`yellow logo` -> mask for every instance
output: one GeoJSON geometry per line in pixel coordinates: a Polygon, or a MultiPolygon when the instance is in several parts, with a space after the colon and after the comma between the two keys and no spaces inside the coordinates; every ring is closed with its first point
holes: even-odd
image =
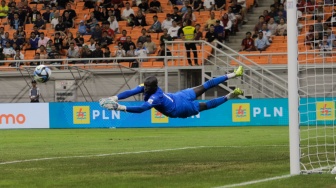
{"type": "Polygon", "coordinates": [[[335,118],[335,111],[334,102],[317,102],[316,105],[316,116],[317,120],[334,120],[335,118]]]}
{"type": "Polygon", "coordinates": [[[250,104],[248,103],[235,103],[237,104],[232,104],[232,121],[235,122],[250,122],[250,104]]]}
{"type": "Polygon", "coordinates": [[[76,124],[90,124],[90,107],[88,106],[74,106],[73,109],[73,123],[76,124]]]}
{"type": "Polygon", "coordinates": [[[161,113],[162,112],[157,111],[155,108],[152,108],[151,111],[151,123],[167,123],[169,122],[169,118],[161,113]]]}

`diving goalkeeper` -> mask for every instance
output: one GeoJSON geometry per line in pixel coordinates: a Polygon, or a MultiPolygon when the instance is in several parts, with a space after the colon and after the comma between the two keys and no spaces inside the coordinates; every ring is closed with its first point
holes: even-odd
{"type": "Polygon", "coordinates": [[[238,87],[233,91],[227,95],[204,102],[199,102],[195,99],[201,95],[209,89],[214,87],[227,80],[235,77],[242,76],[243,72],[243,67],[239,65],[238,69],[233,72],[207,81],[202,85],[193,88],[189,88],[175,93],[164,93],[160,87],[158,87],[158,82],[157,78],[153,76],[146,78],[144,83],[131,90],[125,91],[115,96],[100,99],[99,102],[101,106],[110,110],[116,110],[129,112],[134,113],[141,113],[150,109],[153,108],[165,115],[172,118],[184,118],[195,115],[202,111],[211,109],[216,107],[224,103],[229,99],[238,97],[244,93],[238,87]],[[121,105],[117,103],[118,100],[125,99],[129,97],[140,93],[144,93],[144,103],[140,106],[127,106],[121,105]]]}

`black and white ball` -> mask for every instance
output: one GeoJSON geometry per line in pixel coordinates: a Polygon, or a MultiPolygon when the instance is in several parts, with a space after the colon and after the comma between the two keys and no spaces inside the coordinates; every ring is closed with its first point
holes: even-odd
{"type": "Polygon", "coordinates": [[[48,67],[44,65],[40,65],[36,67],[34,71],[34,80],[38,81],[36,82],[44,83],[48,81],[51,75],[51,69],[48,67]]]}

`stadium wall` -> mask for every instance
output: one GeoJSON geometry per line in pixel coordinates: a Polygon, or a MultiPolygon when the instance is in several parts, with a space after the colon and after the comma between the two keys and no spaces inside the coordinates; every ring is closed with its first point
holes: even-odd
{"type": "MultiPolygon", "coordinates": [[[[288,99],[284,98],[278,99],[261,99],[239,100],[231,100],[220,106],[214,109],[202,112],[195,116],[187,118],[170,118],[166,117],[154,109],[140,114],[136,114],[117,111],[111,111],[101,108],[97,102],[54,103],[9,103],[0,105],[0,129],[46,128],[122,128],[165,127],[195,127],[218,126],[288,126],[288,99]]],[[[309,98],[300,100],[308,104],[306,109],[300,109],[301,113],[301,121],[303,125],[313,124],[324,125],[332,124],[335,119],[335,98],[322,98],[318,99],[309,98]]],[[[142,102],[119,102],[124,105],[140,105],[142,102]]]]}

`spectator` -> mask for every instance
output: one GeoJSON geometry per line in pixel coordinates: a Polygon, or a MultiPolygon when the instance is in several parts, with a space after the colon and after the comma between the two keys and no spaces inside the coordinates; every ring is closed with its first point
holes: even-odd
{"type": "Polygon", "coordinates": [[[46,23],[50,23],[51,20],[50,19],[51,12],[50,11],[50,7],[48,6],[46,6],[45,11],[42,15],[42,18],[46,23]]]}
{"type": "Polygon", "coordinates": [[[15,43],[16,45],[17,46],[21,49],[23,49],[23,46],[25,42],[24,39],[18,38],[17,32],[16,34],[14,31],[13,35],[13,39],[11,40],[10,41],[11,45],[13,46],[15,43]]]}
{"type": "Polygon", "coordinates": [[[279,14],[277,13],[274,5],[271,5],[270,8],[270,12],[267,14],[272,18],[273,18],[279,14]]]}
{"type": "Polygon", "coordinates": [[[81,20],[78,27],[78,32],[82,35],[88,34],[87,30],[87,26],[85,25],[83,20],[81,20]]]}
{"type": "Polygon", "coordinates": [[[321,38],[322,38],[323,34],[323,28],[322,17],[320,16],[317,17],[317,21],[314,25],[314,29],[316,33],[317,31],[319,33],[321,38]]]}
{"type": "Polygon", "coordinates": [[[190,4],[189,0],[184,0],[183,6],[182,7],[180,11],[183,16],[187,11],[187,7],[191,5],[190,4]]]}
{"type": "Polygon", "coordinates": [[[61,17],[58,17],[58,23],[55,27],[55,31],[60,31],[65,32],[66,28],[65,22],[64,24],[63,21],[63,17],[59,16],[61,17]]]}
{"type": "MultiPolygon", "coordinates": [[[[51,52],[48,53],[48,59],[60,59],[61,57],[61,56],[55,45],[52,45],[51,48],[51,52]]],[[[62,63],[59,61],[50,61],[50,64],[53,65],[59,65],[62,63]]],[[[55,70],[56,69],[58,68],[55,67],[50,67],[55,70]]]]}
{"type": "Polygon", "coordinates": [[[226,4],[226,0],[215,0],[215,10],[218,11],[225,10],[226,4]]]}
{"type": "Polygon", "coordinates": [[[282,15],[284,13],[282,11],[278,11],[278,16],[274,17],[275,22],[278,24],[280,24],[280,19],[284,19],[285,23],[286,22],[286,18],[282,15]]]}
{"type": "MultiPolygon", "coordinates": [[[[87,45],[84,45],[82,49],[81,56],[81,58],[91,58],[92,56],[92,52],[88,47],[87,45]]],[[[81,62],[85,64],[89,62],[89,60],[83,60],[83,61],[81,62]]]]}
{"type": "Polygon", "coordinates": [[[264,10],[263,13],[264,19],[266,23],[268,23],[271,17],[270,18],[268,10],[264,10]]]}
{"type": "Polygon", "coordinates": [[[312,40],[313,42],[314,36],[314,27],[313,25],[309,25],[309,28],[307,34],[306,32],[305,43],[307,45],[311,45],[312,40]]]}
{"type": "Polygon", "coordinates": [[[173,27],[169,28],[168,33],[172,38],[173,39],[179,38],[178,33],[179,28],[180,30],[180,26],[178,26],[176,21],[175,20],[172,22],[172,26],[173,27]]]}
{"type": "Polygon", "coordinates": [[[135,21],[136,19],[134,15],[132,14],[128,17],[127,22],[127,26],[132,27],[136,26],[135,25],[135,21]]]}
{"type": "Polygon", "coordinates": [[[36,20],[34,22],[34,26],[35,26],[39,29],[45,29],[46,27],[46,23],[45,22],[42,18],[40,14],[37,14],[36,20]]]}
{"type": "MultiPolygon", "coordinates": [[[[32,66],[37,66],[42,64],[42,62],[40,61],[33,61],[35,62],[30,62],[29,65],[32,66]]],[[[34,58],[34,60],[39,60],[40,58],[40,54],[36,52],[34,58]]]]}
{"type": "Polygon", "coordinates": [[[313,7],[312,4],[310,0],[306,1],[308,0],[298,0],[297,3],[297,8],[301,13],[305,13],[309,14],[313,13],[314,9],[314,5],[313,7]]]}
{"type": "Polygon", "coordinates": [[[241,5],[242,9],[241,14],[243,20],[243,24],[247,22],[247,16],[246,18],[247,14],[246,0],[237,0],[237,4],[240,5],[241,5]]]}
{"type": "Polygon", "coordinates": [[[312,49],[319,49],[320,43],[322,42],[322,38],[320,37],[319,33],[315,32],[314,35],[314,37],[311,43],[310,42],[311,48],[312,49]]]}
{"type": "Polygon", "coordinates": [[[130,36],[128,36],[127,35],[126,40],[123,44],[123,48],[126,52],[127,51],[129,50],[129,46],[132,45],[136,46],[135,45],[133,41],[132,43],[132,40],[130,36]]]}
{"type": "Polygon", "coordinates": [[[3,54],[4,54],[6,58],[10,58],[14,57],[15,53],[15,51],[10,44],[10,42],[6,42],[5,46],[3,48],[3,54]]]}
{"type": "Polygon", "coordinates": [[[38,43],[39,39],[35,34],[34,32],[31,32],[31,35],[29,39],[28,40],[27,45],[28,43],[28,48],[26,49],[31,50],[36,50],[38,47],[38,43]]]}
{"type": "Polygon", "coordinates": [[[103,23],[103,27],[102,32],[106,32],[105,31],[107,32],[107,37],[111,38],[113,40],[115,38],[115,34],[114,32],[110,27],[110,23],[108,21],[104,21],[103,23]]]}
{"type": "MultiPolygon", "coordinates": [[[[125,57],[136,57],[135,52],[135,46],[133,45],[128,46],[131,48],[126,52],[125,57]]],[[[130,66],[131,68],[133,63],[137,63],[136,60],[137,59],[129,59],[127,60],[130,64],[130,66]]]]}
{"type": "Polygon", "coordinates": [[[29,94],[30,102],[33,103],[39,103],[40,91],[40,90],[37,86],[37,82],[34,80],[32,80],[32,88],[30,90],[29,94]]]}
{"type": "Polygon", "coordinates": [[[74,39],[76,46],[80,47],[78,48],[82,47],[81,40],[84,41],[84,39],[79,31],[77,31],[76,34],[76,38],[74,39]]]}
{"type": "Polygon", "coordinates": [[[38,47],[42,46],[40,45],[46,46],[48,41],[51,39],[49,38],[44,36],[44,32],[41,32],[40,35],[38,42],[38,47]]]}
{"type": "Polygon", "coordinates": [[[28,23],[33,24],[37,18],[37,15],[41,15],[41,14],[37,9],[35,6],[33,6],[32,11],[28,13],[27,17],[28,15],[28,23]]]}
{"type": "Polygon", "coordinates": [[[332,30],[328,30],[324,35],[327,36],[327,41],[329,45],[332,45],[333,42],[336,38],[335,34],[333,34],[332,30]]]}
{"type": "Polygon", "coordinates": [[[238,33],[238,21],[235,14],[232,12],[232,7],[228,7],[228,12],[227,12],[229,20],[232,22],[232,29],[231,31],[234,35],[237,31],[238,33]]]}
{"type": "MultiPolygon", "coordinates": [[[[18,38],[24,40],[25,42],[26,38],[26,33],[23,29],[23,26],[19,26],[18,30],[16,32],[18,36],[18,38]]],[[[0,29],[1,31],[1,26],[0,29]]],[[[1,40],[1,36],[0,38],[1,40]]]]}
{"type": "Polygon", "coordinates": [[[52,10],[50,14],[49,20],[50,22],[54,19],[56,14],[59,16],[60,16],[60,15],[59,11],[58,11],[56,6],[54,6],[53,5],[52,10]]]}
{"type": "Polygon", "coordinates": [[[287,24],[286,24],[284,19],[280,19],[280,23],[277,28],[277,36],[286,36],[287,34],[287,24]]]}
{"type": "Polygon", "coordinates": [[[89,33],[93,30],[97,23],[98,24],[99,24],[97,19],[94,17],[94,13],[92,12],[90,13],[90,17],[89,19],[85,21],[85,25],[87,26],[87,32],[89,33]]]}
{"type": "Polygon", "coordinates": [[[325,14],[324,13],[323,2],[319,1],[321,2],[317,2],[317,5],[315,11],[314,9],[314,13],[312,19],[317,20],[318,16],[321,16],[323,18],[325,14]]]}
{"type": "MultiPolygon", "coordinates": [[[[147,32],[152,33],[158,33],[162,31],[161,29],[161,25],[160,21],[159,21],[157,16],[155,14],[153,17],[154,22],[150,27],[147,32]]],[[[139,43],[138,44],[139,46],[139,43]]]]}
{"type": "Polygon", "coordinates": [[[332,48],[331,44],[328,43],[328,36],[324,35],[326,36],[323,36],[323,40],[320,42],[319,47],[321,53],[319,54],[322,56],[331,56],[331,54],[330,53],[326,53],[324,52],[329,52],[333,49],[332,48]]]}
{"type": "Polygon", "coordinates": [[[119,5],[114,5],[113,14],[116,18],[117,21],[121,21],[122,20],[121,16],[121,12],[118,6],[119,5]]]}
{"type": "Polygon", "coordinates": [[[69,19],[72,20],[76,19],[77,17],[76,11],[72,9],[71,10],[71,5],[69,2],[66,6],[66,11],[65,9],[62,15],[62,17],[66,17],[65,16],[68,12],[69,16],[69,19]]]}
{"type": "Polygon", "coordinates": [[[188,43],[188,41],[193,41],[195,37],[196,30],[192,25],[191,20],[187,21],[186,26],[182,29],[183,33],[183,38],[185,42],[185,46],[187,53],[188,62],[190,66],[192,66],[192,62],[190,56],[190,51],[193,51],[194,59],[196,65],[198,65],[198,60],[196,44],[194,43],[188,43]]]}
{"type": "Polygon", "coordinates": [[[95,39],[96,40],[100,40],[100,39],[102,36],[102,30],[99,24],[95,24],[97,25],[95,27],[92,31],[91,37],[95,39]]]}
{"type": "MultiPolygon", "coordinates": [[[[164,57],[172,56],[172,55],[171,51],[167,48],[166,49],[166,45],[163,43],[161,43],[160,46],[160,50],[159,50],[157,55],[160,56],[166,56],[164,57]]],[[[164,58],[159,58],[157,59],[155,60],[157,61],[164,61],[164,58]]]]}
{"type": "Polygon", "coordinates": [[[103,47],[105,48],[106,47],[111,44],[112,44],[112,38],[108,36],[107,31],[103,31],[103,35],[99,41],[99,44],[103,47]]]}
{"type": "Polygon", "coordinates": [[[332,15],[325,21],[330,24],[329,25],[329,26],[334,27],[336,27],[336,12],[332,13],[332,15]]]}
{"type": "Polygon", "coordinates": [[[20,21],[19,16],[16,12],[14,15],[14,20],[13,18],[10,22],[11,29],[19,30],[18,29],[20,26],[22,27],[23,26],[23,22],[20,21]]]}
{"type": "Polygon", "coordinates": [[[185,21],[189,19],[193,22],[196,22],[196,17],[192,10],[192,7],[190,6],[187,7],[187,12],[183,15],[182,20],[183,21],[185,21]]]}
{"type": "Polygon", "coordinates": [[[149,5],[149,12],[152,13],[158,13],[162,12],[161,4],[160,2],[156,0],[152,0],[149,5]]]}
{"type": "Polygon", "coordinates": [[[125,30],[122,31],[122,37],[121,35],[117,41],[122,42],[120,43],[124,43],[126,41],[127,37],[127,31],[125,30]]]}
{"type": "MultiPolygon", "coordinates": [[[[194,0],[192,4],[193,9],[195,12],[200,11],[202,10],[200,9],[204,9],[202,0],[194,0]]],[[[225,0],[221,0],[219,1],[224,1],[225,3],[225,0]]]]}
{"type": "Polygon", "coordinates": [[[37,54],[38,52],[39,59],[47,59],[48,58],[48,54],[44,45],[41,45],[36,51],[37,54]]]}
{"type": "Polygon", "coordinates": [[[287,13],[285,9],[284,11],[284,4],[280,3],[279,6],[279,11],[281,11],[283,16],[286,18],[287,17],[287,13]]]}
{"type": "Polygon", "coordinates": [[[141,2],[138,6],[139,10],[137,11],[141,11],[145,13],[149,12],[149,6],[147,1],[145,0],[141,0],[141,2]]]}
{"type": "Polygon", "coordinates": [[[119,33],[119,27],[118,20],[117,22],[115,15],[114,17],[113,15],[109,17],[108,20],[110,24],[110,28],[115,32],[113,33],[119,33]]]}
{"type": "MultiPolygon", "coordinates": [[[[96,1],[86,0],[84,1],[84,5],[83,10],[87,9],[91,9],[94,8],[95,2],[96,1]]],[[[111,3],[112,5],[112,1],[110,1],[111,3]]]]}
{"type": "Polygon", "coordinates": [[[95,47],[96,43],[95,40],[92,36],[90,39],[90,42],[87,46],[90,51],[93,51],[97,48],[95,47]]]}
{"type": "Polygon", "coordinates": [[[100,11],[100,7],[96,5],[94,8],[94,9],[93,13],[95,18],[99,21],[102,21],[102,12],[100,11]]]}
{"type": "Polygon", "coordinates": [[[50,22],[52,30],[53,28],[54,30],[56,26],[59,22],[59,14],[57,11],[54,15],[54,16],[51,20],[50,22]]]}
{"type": "Polygon", "coordinates": [[[215,6],[215,4],[214,0],[204,0],[204,4],[203,5],[206,11],[210,11],[214,10],[215,6]]]}
{"type": "Polygon", "coordinates": [[[215,14],[215,12],[210,12],[210,18],[207,20],[205,25],[204,28],[205,31],[209,31],[211,25],[215,25],[216,21],[215,14]]]}
{"type": "Polygon", "coordinates": [[[45,46],[46,50],[47,53],[51,52],[51,46],[54,45],[52,40],[49,40],[46,47],[45,46]]]}
{"type": "Polygon", "coordinates": [[[196,24],[195,26],[196,32],[194,41],[195,40],[201,40],[203,37],[203,33],[199,30],[201,30],[201,28],[200,24],[196,24]]]}
{"type": "Polygon", "coordinates": [[[105,47],[104,50],[103,57],[106,58],[111,58],[112,56],[112,55],[109,48],[107,47],[105,47]]]}
{"type": "MultiPolygon", "coordinates": [[[[223,22],[222,24],[220,20],[217,20],[215,25],[214,26],[214,31],[217,35],[218,36],[217,40],[222,43],[225,37],[225,32],[223,24],[224,26],[223,22]]],[[[218,47],[219,48],[221,48],[220,44],[218,47]]]]}
{"type": "Polygon", "coordinates": [[[254,34],[258,34],[259,31],[262,30],[262,26],[265,22],[265,18],[262,14],[260,17],[259,15],[259,20],[257,24],[255,25],[254,30],[254,34]]]}
{"type": "Polygon", "coordinates": [[[267,24],[265,22],[262,27],[262,29],[264,37],[266,37],[268,39],[269,43],[272,43],[272,35],[271,31],[267,28],[267,24]]]}
{"type": "Polygon", "coordinates": [[[172,41],[172,37],[168,34],[168,30],[167,29],[163,29],[163,35],[160,36],[160,43],[162,44],[163,43],[164,45],[165,41],[172,41]]]}
{"type": "MultiPolygon", "coordinates": [[[[218,35],[221,37],[227,42],[229,42],[229,35],[231,32],[232,25],[233,25],[231,21],[228,16],[229,15],[225,13],[222,18],[222,21],[221,21],[224,28],[224,36],[222,36],[218,35]]],[[[217,30],[216,28],[218,28],[218,26],[215,27],[215,30],[217,30]]],[[[217,22],[216,23],[217,25],[217,22]]]]}
{"type": "Polygon", "coordinates": [[[142,41],[140,42],[145,43],[147,40],[147,31],[144,27],[141,31],[141,35],[142,34],[138,39],[137,42],[142,41]]]}
{"type": "Polygon", "coordinates": [[[63,18],[63,22],[64,24],[66,29],[71,28],[75,28],[74,19],[70,17],[70,16],[69,12],[65,12],[63,18]]]}
{"type": "Polygon", "coordinates": [[[133,7],[134,6],[139,6],[141,4],[142,0],[132,0],[133,7]]]}
{"type": "Polygon", "coordinates": [[[126,7],[123,11],[121,17],[123,20],[127,20],[132,13],[134,15],[135,14],[133,9],[131,8],[130,7],[130,3],[128,2],[127,1],[125,5],[126,7]]]}
{"type": "Polygon", "coordinates": [[[251,37],[251,32],[247,32],[246,34],[246,38],[243,39],[241,44],[241,48],[240,51],[254,51],[256,50],[255,46],[254,41],[251,37]]]}
{"type": "Polygon", "coordinates": [[[262,51],[266,50],[266,48],[270,46],[270,44],[267,39],[267,38],[263,36],[263,32],[261,29],[258,34],[258,38],[255,41],[255,45],[257,49],[257,50],[262,51]]]}
{"type": "Polygon", "coordinates": [[[171,16],[174,22],[175,21],[178,25],[182,20],[182,16],[180,15],[177,7],[174,7],[173,10],[174,11],[172,15],[171,16]]]}
{"type": "MultiPolygon", "coordinates": [[[[70,48],[68,49],[67,54],[66,53],[67,58],[71,59],[72,58],[79,58],[79,52],[78,48],[75,48],[75,43],[73,42],[70,43],[70,48]]],[[[78,61],[68,61],[68,63],[73,64],[74,64],[78,61]]]]}
{"type": "Polygon", "coordinates": [[[242,14],[243,9],[242,11],[243,7],[241,5],[237,4],[237,0],[232,0],[232,3],[230,7],[231,7],[232,11],[232,13],[234,13],[236,17],[236,19],[238,23],[244,18],[242,16],[243,12],[242,14]]]}
{"type": "Polygon", "coordinates": [[[172,23],[173,19],[172,21],[171,16],[172,15],[168,14],[167,13],[166,18],[162,23],[162,27],[161,25],[162,29],[161,27],[162,30],[167,29],[168,30],[171,26],[172,28],[172,23]]]}
{"type": "MultiPolygon", "coordinates": [[[[123,45],[120,41],[118,44],[118,49],[115,51],[114,56],[118,58],[121,58],[126,56],[126,52],[123,48],[123,45]]],[[[118,59],[115,61],[119,62],[122,62],[122,59],[118,59]]]]}
{"type": "Polygon", "coordinates": [[[211,25],[209,30],[206,34],[205,37],[205,41],[210,43],[214,45],[215,45],[215,41],[219,40],[218,34],[215,32],[215,26],[213,25],[211,25]]]}
{"type": "Polygon", "coordinates": [[[157,48],[156,44],[151,40],[151,36],[149,36],[151,35],[147,36],[147,41],[142,45],[148,50],[148,54],[154,54],[156,52],[157,48]]]}
{"type": "MultiPolygon", "coordinates": [[[[95,47],[97,48],[92,52],[92,57],[95,58],[103,58],[103,52],[99,44],[100,43],[96,43],[95,47]]],[[[94,60],[93,63],[97,63],[101,62],[101,60],[94,60]]]]}
{"type": "Polygon", "coordinates": [[[270,19],[267,25],[268,29],[271,33],[272,36],[275,36],[276,34],[278,24],[276,22],[275,24],[274,18],[270,18],[270,19]]]}
{"type": "Polygon", "coordinates": [[[6,1],[4,0],[1,1],[0,12],[0,19],[6,18],[7,17],[9,12],[9,8],[6,4],[6,1]]]}
{"type": "Polygon", "coordinates": [[[33,31],[38,38],[40,34],[39,29],[37,26],[33,26],[33,31]]]}
{"type": "Polygon", "coordinates": [[[70,44],[71,42],[75,43],[75,41],[72,33],[70,32],[69,31],[66,35],[64,32],[63,38],[64,36],[63,41],[63,43],[62,48],[64,49],[68,49],[70,48],[70,44]]]}
{"type": "Polygon", "coordinates": [[[132,63],[131,67],[134,68],[135,68],[139,67],[139,63],[144,62],[142,61],[147,61],[147,59],[141,59],[148,56],[146,55],[149,53],[147,48],[143,46],[143,43],[142,42],[138,42],[137,45],[137,47],[135,51],[135,56],[139,58],[136,59],[137,62],[132,63]]]}
{"type": "Polygon", "coordinates": [[[141,13],[143,12],[139,10],[137,13],[137,15],[135,19],[135,26],[147,26],[146,19],[146,17],[141,13]]]}

